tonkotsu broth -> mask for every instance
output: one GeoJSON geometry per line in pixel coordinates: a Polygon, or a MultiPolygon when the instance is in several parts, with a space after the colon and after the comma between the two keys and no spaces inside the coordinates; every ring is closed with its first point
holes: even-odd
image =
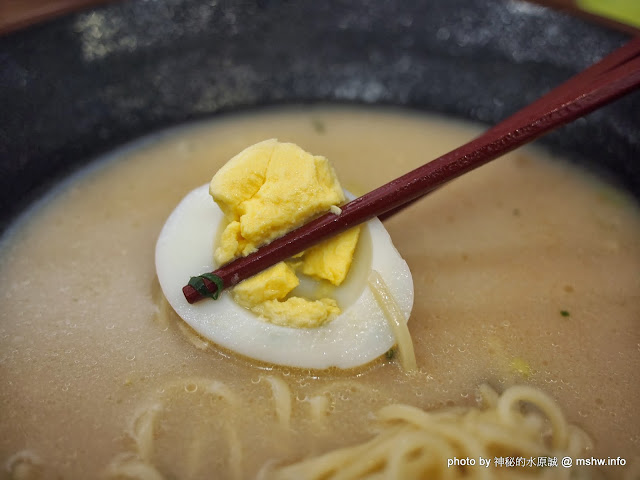
{"type": "MultiPolygon", "coordinates": [[[[391,237],[413,272],[416,300],[410,322],[420,372],[406,376],[394,360],[383,359],[357,371],[306,372],[260,365],[221,350],[194,336],[176,317],[157,315],[162,303],[154,271],[155,240],[168,214],[188,191],[206,182],[223,163],[248,145],[273,136],[330,158],[344,187],[359,195],[471,139],[479,130],[440,119],[384,109],[301,108],[232,116],[155,136],[121,152],[59,188],[23,218],[4,240],[0,257],[0,431],[0,463],[34,455],[45,478],[87,478],[97,476],[120,454],[135,451],[131,424],[141,411],[155,412],[154,446],[147,456],[167,478],[252,478],[268,460],[289,461],[369,438],[373,429],[372,413],[387,403],[402,402],[428,409],[449,405],[474,405],[478,385],[486,381],[501,391],[511,384],[531,384],[550,394],[561,405],[569,421],[583,427],[595,440],[594,456],[623,456],[629,464],[640,448],[640,420],[636,403],[640,395],[640,210],[630,197],[536,150],[519,151],[468,174],[386,222],[391,237]],[[269,377],[284,380],[292,390],[291,429],[277,419],[269,377]],[[320,426],[311,419],[309,397],[328,392],[331,413],[320,426]],[[213,382],[238,400],[232,405],[204,390],[213,382]],[[242,471],[232,471],[233,445],[241,445],[242,471]]],[[[605,467],[605,472],[614,479],[623,467],[605,467]]]]}

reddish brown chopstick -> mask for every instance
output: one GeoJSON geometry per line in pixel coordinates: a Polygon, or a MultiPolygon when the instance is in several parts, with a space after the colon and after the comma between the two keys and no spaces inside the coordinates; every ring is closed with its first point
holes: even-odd
{"type": "MultiPolygon", "coordinates": [[[[237,259],[211,273],[222,282],[223,288],[228,288],[251,276],[316,244],[323,240],[377,216],[393,211],[410,202],[425,195],[445,183],[527,143],[554,129],[566,124],[640,87],[640,36],[617,50],[597,64],[579,74],[541,98],[492,128],[476,139],[344,205],[340,215],[326,214],[273,241],[249,256],[237,259]]],[[[188,303],[193,303],[204,297],[191,284],[182,288],[188,303]]],[[[214,282],[204,278],[204,286],[211,292],[216,292],[218,288],[214,282]]]]}
{"type": "Polygon", "coordinates": [[[0,4],[0,36],[34,24],[43,22],[72,12],[90,8],[113,0],[3,0],[0,4]]]}
{"type": "MultiPolygon", "coordinates": [[[[497,124],[479,136],[475,141],[481,141],[492,142],[496,137],[504,134],[504,130],[511,128],[516,122],[528,123],[533,119],[547,113],[551,105],[560,105],[563,98],[569,101],[587,88],[590,83],[602,75],[633,60],[640,54],[640,37],[636,37],[598,62],[575,75],[568,80],[533,102],[524,107],[503,121],[497,124]]],[[[385,220],[408,207],[421,198],[420,197],[379,215],[379,220],[385,220]]]]}

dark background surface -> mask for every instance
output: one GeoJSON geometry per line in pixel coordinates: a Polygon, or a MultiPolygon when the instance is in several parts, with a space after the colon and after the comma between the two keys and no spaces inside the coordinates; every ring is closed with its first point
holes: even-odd
{"type": "MultiPolygon", "coordinates": [[[[0,228],[52,182],[100,154],[157,129],[226,112],[273,104],[320,103],[391,104],[493,124],[622,44],[628,37],[558,12],[524,2],[491,0],[418,1],[405,6],[393,1],[355,1],[301,2],[270,0],[248,2],[171,0],[149,2],[136,0],[112,4],[62,18],[0,38],[0,209],[2,216],[0,228]]],[[[640,197],[640,94],[636,93],[545,138],[545,143],[597,169],[615,173],[615,178],[640,197]]]]}

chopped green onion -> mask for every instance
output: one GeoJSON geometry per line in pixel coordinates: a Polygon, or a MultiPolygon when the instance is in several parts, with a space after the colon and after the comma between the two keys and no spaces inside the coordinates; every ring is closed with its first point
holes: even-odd
{"type": "Polygon", "coordinates": [[[204,273],[204,274],[190,278],[188,285],[192,286],[196,290],[204,297],[209,297],[213,299],[213,300],[217,300],[220,294],[224,288],[224,284],[222,279],[216,275],[212,273],[204,273]],[[216,291],[214,292],[209,291],[204,282],[204,278],[210,281],[216,285],[216,291]]]}
{"type": "Polygon", "coordinates": [[[317,118],[313,118],[312,121],[312,125],[316,133],[321,134],[325,133],[326,129],[325,123],[321,120],[317,118]]]}

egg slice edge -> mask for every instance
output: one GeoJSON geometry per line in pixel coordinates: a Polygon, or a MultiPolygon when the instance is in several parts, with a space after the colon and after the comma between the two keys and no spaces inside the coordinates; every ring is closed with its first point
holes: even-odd
{"type": "MultiPolygon", "coordinates": [[[[188,193],[170,215],[162,229],[156,245],[156,271],[163,293],[176,313],[200,335],[225,348],[260,361],[299,368],[323,369],[333,367],[346,369],[366,364],[386,352],[395,342],[387,321],[369,288],[364,288],[356,301],[343,310],[337,318],[321,327],[310,329],[291,328],[274,325],[260,319],[254,314],[235,303],[228,292],[223,292],[217,301],[205,300],[192,305],[188,303],[182,293],[182,287],[191,276],[214,270],[213,257],[213,242],[223,219],[222,212],[209,196],[208,185],[203,185],[188,193]]],[[[381,274],[408,321],[413,304],[413,284],[410,269],[393,244],[387,231],[377,218],[364,224],[371,234],[371,267],[381,274]]]]}

